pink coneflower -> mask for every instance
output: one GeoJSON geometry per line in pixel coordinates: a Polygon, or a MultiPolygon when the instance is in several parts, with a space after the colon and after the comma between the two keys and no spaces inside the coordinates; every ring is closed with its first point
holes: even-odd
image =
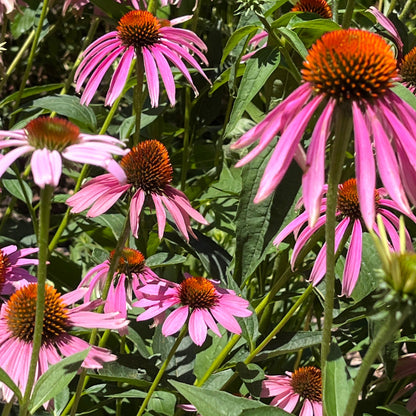
{"type": "MultiPolygon", "coordinates": [[[[91,348],[82,366],[86,368],[101,368],[104,362],[113,361],[117,358],[106,349],[92,346],[87,342],[69,333],[72,327],[118,329],[126,326],[129,322],[118,317],[118,313],[102,314],[90,312],[103,302],[99,300],[70,308],[69,306],[80,299],[84,294],[86,290],[78,290],[62,295],[51,286],[45,285],[46,295],[44,307],[45,311],[41,346],[36,377],[39,378],[48,368],[50,364],[54,364],[60,361],[62,356],[68,356],[86,349],[91,348]]],[[[0,313],[0,353],[1,359],[0,366],[12,379],[21,390],[25,391],[28,374],[28,370],[32,352],[37,292],[37,284],[31,283],[15,292],[6,303],[2,305],[0,313]]],[[[0,385],[5,400],[10,401],[13,397],[13,393],[5,384],[0,385]]]]}
{"type": "Polygon", "coordinates": [[[15,147],[0,159],[0,178],[15,160],[24,155],[32,153],[31,166],[34,182],[43,189],[46,185],[57,186],[62,173],[62,159],[99,166],[109,170],[112,165],[112,155],[123,155],[127,152],[120,147],[125,145],[116,138],[104,135],[92,135],[81,133],[79,128],[67,120],[55,117],[42,116],[29,122],[25,129],[10,131],[0,131],[0,149],[15,147]]]}
{"type": "MultiPolygon", "coordinates": [[[[292,7],[291,12],[303,12],[314,13],[325,19],[332,19],[332,12],[331,8],[325,0],[300,0],[292,7]]],[[[249,45],[255,49],[251,52],[247,54],[242,57],[241,62],[245,62],[254,55],[257,51],[265,46],[265,44],[259,47],[261,41],[268,37],[268,32],[264,30],[257,34],[249,41],[249,45]]]]}
{"type": "Polygon", "coordinates": [[[300,413],[301,416],[322,416],[322,389],[321,370],[311,366],[299,368],[292,373],[286,371],[286,375],[267,376],[263,382],[260,397],[273,397],[270,405],[278,407],[290,413],[294,410],[299,401],[303,400],[302,407],[300,413]]]}
{"type": "Polygon", "coordinates": [[[121,59],[112,77],[105,104],[112,105],[125,86],[132,61],[139,54],[143,59],[150,99],[153,107],[157,107],[159,100],[159,72],[165,86],[168,98],[172,106],[175,104],[175,83],[168,60],[184,75],[196,94],[198,93],[187,68],[183,61],[187,62],[208,80],[202,69],[191,53],[199,57],[204,64],[209,65],[202,51],[206,51],[206,46],[202,40],[191,31],[172,27],[176,24],[183,22],[184,18],[173,19],[172,21],[160,20],[147,11],[134,10],[129,12],[120,19],[118,29],[99,38],[88,47],[84,53],[84,58],[77,70],[75,75],[76,91],[80,90],[86,79],[90,76],[81,98],[82,104],[89,104],[104,75],[117,58],[121,55],[121,59]]]}
{"type": "MultiPolygon", "coordinates": [[[[337,251],[341,241],[352,235],[346,258],[342,284],[342,294],[350,296],[357,282],[361,266],[362,248],[362,236],[365,226],[361,212],[360,201],[357,190],[357,184],[355,179],[351,179],[338,186],[338,203],[336,215],[339,222],[335,231],[335,251],[337,251]]],[[[295,232],[296,241],[291,260],[291,267],[295,267],[296,260],[301,250],[313,235],[323,227],[326,221],[326,197],[321,200],[320,214],[322,214],[317,220],[315,225],[311,227],[307,225],[308,219],[307,211],[303,213],[290,223],[279,233],[274,242],[277,247],[290,233],[295,232]]],[[[386,198],[385,190],[381,188],[376,190],[373,196],[376,211],[380,216],[389,236],[392,245],[395,250],[400,250],[399,219],[390,209],[397,210],[406,214],[396,202],[386,198]]],[[[315,260],[311,273],[310,279],[314,285],[318,284],[324,276],[326,271],[326,244],[324,244],[315,260]]],[[[408,247],[412,246],[410,237],[406,231],[406,239],[408,247]]],[[[378,235],[378,228],[373,222],[373,229],[378,235]]],[[[416,220],[415,216],[411,215],[412,220],[416,220]]],[[[327,188],[325,185],[323,195],[327,188]]]]}
{"type": "Polygon", "coordinates": [[[220,288],[216,282],[202,277],[195,277],[187,275],[181,284],[166,282],[150,283],[138,289],[144,297],[136,302],[133,306],[146,308],[145,312],[139,315],[137,320],[142,321],[157,317],[164,313],[167,309],[175,305],[180,305],[164,321],[162,328],[162,335],[167,336],[172,335],[180,330],[189,318],[189,333],[192,340],[196,345],[202,345],[206,338],[208,328],[221,337],[216,321],[229,331],[237,334],[241,334],[241,328],[235,317],[249,317],[252,312],[248,310],[249,302],[238,296],[231,290],[220,288]]]}
{"type": "Polygon", "coordinates": [[[304,82],[257,125],[242,136],[232,147],[236,149],[248,146],[259,139],[259,144],[236,164],[242,166],[250,161],[265,149],[278,133],[283,132],[267,165],[254,201],[259,202],[269,196],[280,182],[299,149],[299,145],[311,118],[319,109],[323,108],[314,128],[306,157],[306,165],[303,177],[303,193],[305,208],[312,226],[319,216],[323,188],[325,180],[325,150],[326,142],[332,133],[334,113],[339,112],[343,118],[351,111],[353,120],[355,140],[355,158],[358,192],[363,219],[369,228],[374,223],[375,211],[374,193],[376,178],[376,172],[373,149],[375,153],[381,179],[388,193],[404,212],[410,213],[405,190],[412,202],[416,201],[416,111],[391,90],[398,77],[397,63],[390,47],[380,35],[361,30],[349,29],[325,33],[309,50],[302,72],[304,82]]]}
{"type": "Polygon", "coordinates": [[[39,248],[31,248],[18,250],[14,244],[0,249],[0,295],[9,295],[27,284],[31,282],[36,282],[36,278],[28,273],[28,271],[19,266],[34,265],[38,265],[38,259],[30,259],[24,258],[27,256],[37,252],[39,248]]]}
{"type": "MultiPolygon", "coordinates": [[[[104,312],[119,312],[120,317],[127,318],[127,308],[131,308],[133,292],[136,297],[141,296],[138,291],[139,287],[151,282],[160,280],[158,276],[148,267],[145,264],[145,259],[141,252],[137,250],[129,248],[124,248],[116,272],[114,273],[112,282],[109,290],[104,308],[104,312]]],[[[94,294],[96,298],[100,298],[107,276],[114,251],[110,255],[110,259],[92,268],[85,276],[80,283],[79,288],[89,288],[85,294],[84,299],[88,302],[94,294]]],[[[127,334],[127,328],[121,328],[119,331],[122,336],[127,334]]]]}
{"type": "Polygon", "coordinates": [[[190,224],[189,216],[206,226],[207,222],[199,212],[192,208],[185,194],[170,185],[173,177],[173,170],[166,147],[157,140],[148,140],[140,143],[124,156],[120,163],[122,170],[116,177],[112,174],[101,175],[87,182],[81,190],[65,202],[72,207],[72,212],[78,213],[90,207],[87,216],[95,217],[105,212],[127,191],[132,196],[130,206],[130,224],[133,235],[137,238],[139,227],[139,216],[146,203],[152,203],[155,209],[158,224],[159,238],[163,237],[166,221],[165,209],[170,213],[180,231],[188,241],[189,237],[188,232],[193,234],[190,224]]]}

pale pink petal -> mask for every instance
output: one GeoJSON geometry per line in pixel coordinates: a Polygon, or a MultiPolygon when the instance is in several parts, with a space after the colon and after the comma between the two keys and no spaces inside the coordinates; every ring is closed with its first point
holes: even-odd
{"type": "Polygon", "coordinates": [[[313,408],[310,401],[307,399],[305,399],[302,406],[299,416],[314,416],[313,408]]]}
{"type": "Polygon", "coordinates": [[[201,346],[205,341],[207,334],[207,326],[205,322],[203,313],[200,309],[196,308],[192,312],[190,316],[189,323],[189,334],[192,340],[196,345],[201,346]]]}
{"type": "Polygon", "coordinates": [[[34,149],[33,147],[28,145],[29,146],[22,146],[12,150],[4,155],[3,156],[0,160],[0,178],[4,173],[14,161],[24,154],[32,152],[34,149]]]}
{"type": "Polygon", "coordinates": [[[170,313],[170,315],[166,318],[164,323],[162,327],[162,333],[165,337],[173,334],[177,332],[182,328],[186,321],[188,317],[189,311],[189,306],[183,306],[170,313]]]}

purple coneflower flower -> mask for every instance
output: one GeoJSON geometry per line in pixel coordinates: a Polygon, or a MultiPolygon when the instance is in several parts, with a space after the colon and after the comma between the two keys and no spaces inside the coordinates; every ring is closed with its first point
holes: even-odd
{"type": "Polygon", "coordinates": [[[43,116],[29,122],[25,129],[10,131],[0,131],[0,149],[12,147],[16,148],[6,154],[0,160],[0,178],[15,160],[26,154],[32,153],[31,166],[34,182],[43,189],[46,185],[57,186],[62,173],[62,158],[70,161],[100,166],[108,170],[114,165],[110,163],[113,159],[112,155],[123,155],[127,152],[120,147],[125,145],[119,140],[113,137],[104,135],[93,135],[81,133],[79,128],[71,122],[57,117],[51,118],[47,116],[43,116]]]}
{"type": "Polygon", "coordinates": [[[299,368],[292,373],[286,372],[287,375],[266,376],[266,378],[263,382],[260,397],[273,397],[270,405],[278,407],[290,413],[294,410],[299,401],[303,400],[300,416],[322,416],[322,387],[321,370],[311,366],[299,368]]]}
{"type": "Polygon", "coordinates": [[[84,58],[75,74],[76,90],[80,90],[86,79],[90,76],[80,101],[88,106],[104,75],[117,58],[121,55],[121,59],[112,77],[105,104],[112,105],[124,88],[133,59],[138,56],[142,56],[147,80],[147,84],[152,107],[157,107],[159,100],[159,72],[165,86],[168,98],[172,106],[175,104],[175,83],[169,61],[184,75],[196,94],[198,93],[183,59],[187,62],[208,80],[202,69],[191,53],[199,57],[204,64],[209,65],[202,51],[206,51],[206,46],[202,40],[191,31],[172,27],[176,24],[183,22],[184,18],[173,19],[172,21],[160,20],[147,11],[134,10],[129,12],[120,19],[118,29],[101,37],[91,44],[84,52],[84,58]]]}
{"type": "Polygon", "coordinates": [[[72,207],[72,212],[78,213],[90,207],[87,216],[95,217],[107,211],[126,191],[132,196],[130,206],[130,224],[133,235],[137,238],[139,227],[139,216],[146,203],[152,202],[155,208],[158,225],[159,239],[163,237],[166,220],[165,207],[172,216],[181,233],[189,240],[188,232],[193,234],[190,224],[189,216],[206,226],[207,222],[199,212],[192,208],[189,201],[184,193],[174,188],[170,185],[173,175],[173,170],[166,147],[157,140],[148,140],[140,143],[124,156],[120,163],[121,171],[117,176],[110,174],[101,175],[87,182],[81,190],[65,202],[72,207]]]}
{"type": "MultiPolygon", "coordinates": [[[[76,307],[68,307],[84,296],[85,290],[78,290],[62,295],[51,286],[45,285],[46,292],[45,305],[45,314],[42,337],[42,341],[37,368],[36,377],[39,378],[48,368],[50,364],[54,364],[60,361],[62,356],[68,356],[86,349],[92,348],[81,366],[88,368],[101,368],[104,362],[114,361],[116,357],[109,350],[91,345],[87,342],[69,333],[72,327],[118,329],[126,326],[129,322],[118,317],[118,313],[102,314],[90,312],[103,302],[99,300],[83,304],[76,307]]],[[[37,283],[31,283],[15,292],[6,303],[2,305],[0,313],[0,354],[2,358],[0,366],[12,379],[23,392],[26,388],[28,373],[32,352],[37,293],[37,283]]],[[[3,397],[6,401],[10,401],[14,394],[6,385],[0,384],[3,397]]]]}
{"type": "Polygon", "coordinates": [[[237,334],[241,334],[241,328],[235,317],[249,317],[252,312],[248,310],[249,302],[238,296],[231,290],[220,288],[216,282],[205,278],[187,275],[181,284],[166,282],[149,283],[139,289],[143,298],[136,302],[133,306],[146,308],[145,312],[139,315],[137,320],[142,321],[161,316],[167,309],[175,305],[181,305],[164,320],[161,333],[165,336],[172,335],[180,330],[189,318],[189,333],[192,340],[196,345],[202,345],[206,338],[208,328],[221,337],[216,321],[229,331],[237,334]]]}
{"type": "Polygon", "coordinates": [[[348,29],[326,33],[312,46],[306,58],[302,72],[304,83],[276,107],[256,126],[243,135],[232,147],[236,149],[248,146],[259,139],[258,145],[236,164],[242,166],[250,161],[265,149],[277,134],[283,132],[267,165],[254,201],[259,202],[269,196],[280,182],[299,148],[300,143],[310,120],[319,108],[323,108],[313,131],[306,157],[306,166],[303,178],[303,195],[305,207],[311,226],[317,221],[321,205],[322,191],[325,180],[325,145],[333,130],[334,112],[343,111],[342,117],[351,110],[353,121],[355,140],[355,158],[358,192],[363,220],[369,228],[374,223],[375,209],[374,193],[376,180],[374,149],[381,179],[388,193],[404,212],[411,213],[405,191],[412,202],[416,202],[416,111],[390,89],[398,79],[397,63],[390,47],[381,36],[364,30],[348,29]]]}
{"type": "MultiPolygon", "coordinates": [[[[115,273],[109,290],[104,308],[104,312],[119,312],[120,317],[127,318],[127,308],[131,308],[133,292],[136,297],[142,296],[138,291],[140,287],[150,282],[159,281],[160,279],[150,268],[145,265],[145,259],[141,252],[137,250],[129,248],[124,248],[117,269],[115,273]]],[[[96,298],[100,298],[107,276],[114,251],[110,253],[110,259],[92,268],[85,276],[78,287],[88,289],[84,296],[84,300],[89,302],[94,293],[96,298]]],[[[127,334],[127,328],[122,328],[118,330],[122,336],[127,334]]]]}
{"type": "MultiPolygon", "coordinates": [[[[362,248],[362,236],[365,226],[361,212],[359,196],[357,190],[357,184],[355,179],[351,179],[338,186],[338,204],[336,213],[339,223],[335,230],[335,251],[337,251],[341,241],[346,239],[350,233],[351,238],[345,263],[342,284],[342,294],[350,296],[357,282],[361,266],[362,248]]],[[[317,220],[314,226],[306,225],[308,221],[308,212],[302,213],[279,233],[274,242],[277,247],[290,233],[295,232],[296,241],[291,260],[291,267],[295,267],[296,260],[301,250],[313,235],[320,230],[326,221],[326,198],[322,198],[319,212],[322,214],[317,220]]],[[[384,189],[378,188],[373,195],[376,213],[379,214],[386,229],[392,245],[395,250],[400,250],[399,224],[400,220],[390,209],[396,210],[410,216],[412,220],[416,221],[415,217],[403,211],[401,207],[394,201],[387,199],[384,189]]],[[[310,278],[314,285],[318,284],[324,276],[326,271],[326,244],[324,244],[315,260],[311,273],[310,278]]],[[[410,236],[406,230],[406,240],[408,248],[412,247],[410,236]]],[[[377,224],[373,223],[372,229],[378,234],[377,224]]],[[[323,195],[327,188],[325,185],[323,195]]]]}
{"type": "Polygon", "coordinates": [[[38,259],[27,259],[25,257],[38,251],[38,248],[31,248],[18,250],[14,244],[0,249],[0,295],[9,295],[29,283],[37,281],[36,277],[31,275],[24,269],[19,266],[34,265],[38,265],[38,259]]]}

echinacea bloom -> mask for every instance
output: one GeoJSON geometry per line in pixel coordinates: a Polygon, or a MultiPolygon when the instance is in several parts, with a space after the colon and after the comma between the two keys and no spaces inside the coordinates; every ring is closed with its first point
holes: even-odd
{"type": "Polygon", "coordinates": [[[332,134],[334,126],[333,120],[335,112],[342,111],[343,117],[348,117],[351,110],[354,131],[355,159],[358,192],[362,216],[368,228],[374,223],[375,213],[374,193],[376,181],[376,169],[373,151],[375,151],[379,174],[388,194],[404,212],[411,214],[406,194],[412,202],[416,202],[416,111],[391,90],[398,78],[397,63],[390,47],[382,37],[374,33],[356,29],[340,30],[324,34],[311,48],[304,62],[302,71],[303,83],[275,108],[257,125],[246,133],[231,146],[236,149],[248,146],[259,140],[258,144],[236,164],[242,166],[257,156],[270,144],[277,134],[282,133],[265,170],[254,202],[260,202],[271,194],[281,181],[294,157],[298,157],[300,142],[313,115],[322,110],[313,130],[306,156],[306,164],[302,180],[304,204],[311,226],[317,221],[321,207],[322,190],[325,182],[325,154],[326,142],[332,134]]]}
{"type": "Polygon", "coordinates": [[[235,317],[249,317],[252,312],[247,309],[249,305],[248,301],[236,295],[234,291],[218,287],[218,282],[201,277],[187,276],[180,284],[162,281],[155,283],[149,283],[138,290],[144,296],[133,305],[137,307],[142,307],[146,310],[138,316],[137,321],[143,321],[159,316],[172,306],[179,305],[179,307],[169,314],[164,321],[162,328],[162,335],[167,336],[172,335],[179,331],[189,319],[189,334],[193,342],[197,345],[202,345],[206,339],[208,327],[217,335],[221,337],[216,321],[229,331],[237,334],[241,334],[241,328],[235,317]]]}
{"type": "Polygon", "coordinates": [[[132,196],[130,204],[130,226],[133,234],[137,239],[139,227],[139,217],[144,205],[151,203],[155,208],[158,225],[158,233],[160,240],[163,236],[166,222],[166,214],[165,209],[170,213],[180,231],[188,241],[189,237],[188,232],[193,234],[189,219],[191,217],[202,224],[207,224],[206,220],[199,212],[192,208],[185,194],[170,185],[173,177],[173,170],[166,147],[157,140],[148,140],[140,143],[124,156],[120,162],[121,172],[116,176],[111,173],[99,176],[86,183],[80,191],[68,199],[66,203],[72,207],[72,212],[78,213],[90,207],[87,216],[96,217],[107,211],[123,194],[127,193],[132,196]]]}
{"type": "Polygon", "coordinates": [[[264,398],[273,397],[270,405],[278,407],[290,413],[294,410],[299,401],[303,400],[300,416],[322,416],[322,387],[321,370],[315,367],[309,366],[299,368],[292,373],[287,371],[285,375],[266,375],[266,379],[263,381],[260,396],[264,398]]]}
{"type": "Polygon", "coordinates": [[[104,135],[93,135],[81,133],[79,128],[68,120],[56,117],[42,116],[29,122],[25,128],[12,131],[0,131],[0,149],[15,148],[6,154],[0,160],[0,178],[15,160],[24,155],[31,154],[31,168],[34,181],[41,189],[48,185],[57,186],[61,176],[63,159],[75,162],[100,166],[108,170],[112,165],[113,155],[124,155],[127,151],[122,149],[124,145],[121,141],[113,137],[104,135]]]}
{"type": "Polygon", "coordinates": [[[402,79],[403,84],[408,88],[414,93],[416,90],[416,46],[410,52],[406,54],[400,64],[399,72],[402,79]]]}
{"type": "MultiPolygon", "coordinates": [[[[346,257],[342,283],[342,294],[350,296],[358,279],[361,265],[362,251],[362,234],[366,230],[360,207],[361,201],[358,194],[356,179],[351,179],[338,186],[338,201],[336,215],[339,222],[335,230],[335,252],[337,251],[341,242],[351,236],[348,252],[346,257]]],[[[294,269],[298,255],[309,240],[315,234],[326,224],[326,198],[322,198],[320,209],[320,215],[313,227],[308,226],[308,212],[302,213],[279,233],[273,243],[277,246],[290,234],[294,232],[296,240],[291,260],[291,265],[294,269]]],[[[398,231],[400,226],[400,220],[392,210],[396,210],[407,215],[396,202],[386,198],[385,190],[381,188],[374,191],[373,198],[377,213],[380,217],[390,239],[393,249],[400,250],[400,239],[398,231]]],[[[311,272],[310,279],[314,285],[318,284],[324,276],[326,271],[326,244],[324,244],[317,256],[311,272]]],[[[412,247],[410,235],[406,231],[405,236],[408,248],[412,247]]],[[[374,222],[372,230],[379,234],[377,226],[374,222]]],[[[411,214],[411,219],[416,221],[415,217],[411,214]]],[[[328,187],[325,185],[323,195],[328,187]]]]}
{"type": "MultiPolygon", "coordinates": [[[[325,19],[332,19],[332,12],[331,8],[325,0],[300,0],[292,7],[291,12],[303,12],[314,13],[325,19]]],[[[257,34],[249,41],[249,45],[255,49],[242,57],[241,62],[246,62],[250,58],[260,49],[266,45],[264,45],[258,48],[262,40],[268,37],[268,32],[264,30],[257,34]]]]}
{"type": "MultiPolygon", "coordinates": [[[[145,259],[140,251],[130,248],[124,248],[121,255],[117,269],[114,274],[104,307],[104,312],[119,312],[120,317],[127,318],[127,308],[131,308],[132,302],[132,295],[139,296],[138,288],[150,282],[158,281],[159,277],[148,267],[145,264],[145,259]]],[[[103,290],[107,277],[114,251],[110,255],[110,259],[92,268],[85,276],[79,285],[79,288],[87,288],[84,298],[85,301],[90,301],[92,297],[99,298],[103,290]]],[[[121,335],[127,335],[127,328],[121,328],[119,331],[121,335]]]]}
{"type": "Polygon", "coordinates": [[[172,106],[175,104],[175,82],[168,60],[182,73],[197,95],[198,93],[184,60],[208,80],[201,67],[192,55],[196,55],[205,65],[209,65],[202,51],[206,51],[206,46],[202,40],[191,31],[172,27],[184,21],[184,17],[171,20],[160,20],[147,11],[135,10],[129,12],[120,19],[117,29],[101,37],[95,41],[85,50],[83,59],[75,75],[76,91],[79,92],[86,79],[90,77],[86,85],[80,101],[88,106],[104,75],[117,58],[122,56],[112,77],[105,104],[111,106],[120,95],[125,85],[133,59],[142,56],[149,94],[152,106],[157,107],[159,100],[159,72],[165,86],[168,98],[172,106]]]}
{"type": "MultiPolygon", "coordinates": [[[[83,304],[79,306],[69,307],[74,303],[81,299],[86,290],[78,290],[62,295],[52,286],[45,285],[46,294],[42,341],[36,373],[37,380],[47,370],[49,366],[60,361],[62,356],[69,356],[75,353],[91,348],[82,365],[85,368],[101,368],[104,362],[114,361],[116,357],[109,350],[91,345],[87,342],[69,333],[72,327],[118,329],[126,326],[128,321],[118,317],[118,313],[96,313],[91,311],[101,304],[100,300],[83,304]]],[[[26,388],[29,366],[32,354],[37,292],[37,283],[31,283],[16,291],[7,302],[2,305],[0,313],[0,354],[2,358],[0,366],[23,392],[26,388]]],[[[13,393],[5,384],[0,384],[0,387],[4,400],[9,401],[13,398],[13,393]]]]}
{"type": "Polygon", "coordinates": [[[33,265],[38,265],[38,260],[25,258],[30,255],[37,252],[39,248],[30,248],[18,250],[14,244],[0,249],[0,295],[9,295],[29,283],[34,282],[37,280],[34,276],[30,275],[28,271],[20,267],[22,266],[33,265]]]}

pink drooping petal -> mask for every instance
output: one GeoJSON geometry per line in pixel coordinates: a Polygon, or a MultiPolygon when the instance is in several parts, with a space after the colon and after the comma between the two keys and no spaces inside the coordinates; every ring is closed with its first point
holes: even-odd
{"type": "Polygon", "coordinates": [[[187,241],[189,241],[189,237],[188,232],[187,225],[185,221],[181,211],[175,203],[175,202],[168,197],[162,195],[160,198],[163,203],[166,207],[168,211],[171,215],[179,230],[184,236],[187,241]]]}
{"type": "Polygon", "coordinates": [[[204,319],[204,315],[201,309],[196,308],[196,309],[192,311],[189,321],[189,334],[192,340],[196,345],[201,346],[205,342],[207,334],[207,326],[204,319]]]}
{"type": "Polygon", "coordinates": [[[162,333],[165,337],[173,334],[177,332],[182,328],[186,321],[188,317],[189,311],[189,306],[183,306],[170,313],[170,315],[166,318],[164,323],[162,327],[162,333]]]}
{"type": "MultiPolygon", "coordinates": [[[[315,286],[321,281],[324,276],[326,272],[326,242],[322,247],[315,260],[315,262],[311,272],[310,279],[314,286],[315,286]]],[[[335,248],[334,253],[338,250],[339,245],[351,221],[349,217],[346,217],[338,224],[335,230],[335,248]]]]}
{"type": "Polygon", "coordinates": [[[307,171],[302,177],[303,198],[306,211],[309,217],[309,226],[313,226],[317,220],[320,213],[320,209],[322,196],[322,190],[325,183],[325,145],[331,130],[331,123],[334,109],[336,103],[334,99],[330,99],[324,109],[313,131],[310,144],[307,153],[306,165],[307,171]]]}
{"type": "Polygon", "coordinates": [[[175,95],[176,91],[175,84],[171,69],[166,59],[157,47],[152,47],[151,52],[155,60],[165,87],[168,98],[172,106],[174,106],[176,102],[175,95]]]}
{"type": "Polygon", "coordinates": [[[355,219],[353,225],[350,245],[348,251],[345,262],[345,266],[343,274],[342,287],[342,295],[350,296],[357,282],[361,266],[362,252],[362,228],[360,219],[355,219]]]}
{"type": "Polygon", "coordinates": [[[221,337],[222,336],[215,322],[215,321],[210,313],[210,312],[205,309],[201,309],[200,311],[204,321],[210,330],[211,329],[217,336],[221,337]]]}
{"type": "Polygon", "coordinates": [[[55,150],[51,151],[46,148],[41,149],[34,150],[31,160],[31,167],[34,181],[41,189],[48,185],[55,187],[58,185],[59,181],[62,171],[62,161],[61,156],[59,152],[55,150]]]}
{"type": "Polygon", "coordinates": [[[158,236],[160,240],[163,238],[164,231],[166,223],[166,213],[160,197],[158,194],[152,194],[152,199],[154,203],[155,207],[156,214],[158,226],[158,236]]]}
{"type": "Polygon", "coordinates": [[[307,125],[310,119],[323,99],[323,95],[314,97],[293,119],[291,123],[287,126],[280,139],[268,163],[259,186],[258,192],[254,200],[255,203],[259,203],[272,193],[278,185],[285,174],[292,160],[300,140],[303,135],[307,125]]]}
{"type": "Polygon", "coordinates": [[[358,197],[360,202],[360,209],[365,223],[368,229],[372,229],[375,219],[375,204],[374,197],[376,178],[375,169],[375,165],[369,132],[363,115],[357,103],[353,101],[352,106],[355,141],[354,139],[356,155],[355,159],[356,161],[357,188],[358,197]]]}
{"type": "Polygon", "coordinates": [[[210,310],[213,316],[223,327],[231,332],[236,334],[240,334],[241,332],[241,328],[236,319],[229,313],[224,309],[220,307],[216,306],[212,307],[210,310]]]}
{"type": "Polygon", "coordinates": [[[159,77],[157,67],[154,59],[152,54],[147,48],[143,48],[142,51],[147,84],[152,107],[157,107],[159,102],[159,77]]]}
{"type": "Polygon", "coordinates": [[[11,164],[21,156],[27,153],[31,153],[34,149],[33,147],[28,145],[29,146],[22,146],[12,150],[4,155],[3,156],[0,160],[0,177],[1,177],[11,164]]]}
{"type": "Polygon", "coordinates": [[[145,193],[140,188],[134,195],[131,200],[130,207],[130,226],[134,237],[138,239],[138,232],[139,228],[140,216],[144,203],[145,199],[145,193]]]}
{"type": "MultiPolygon", "coordinates": [[[[396,215],[389,211],[385,209],[379,207],[378,212],[382,216],[383,216],[390,221],[397,230],[401,229],[400,228],[400,221],[398,217],[396,215]]],[[[412,239],[411,238],[409,233],[407,229],[405,228],[406,249],[410,252],[413,251],[412,239]]]]}
{"type": "Polygon", "coordinates": [[[134,47],[129,47],[124,53],[112,77],[108,92],[106,96],[105,105],[112,105],[122,92],[127,80],[131,65],[134,55],[134,47]]]}

